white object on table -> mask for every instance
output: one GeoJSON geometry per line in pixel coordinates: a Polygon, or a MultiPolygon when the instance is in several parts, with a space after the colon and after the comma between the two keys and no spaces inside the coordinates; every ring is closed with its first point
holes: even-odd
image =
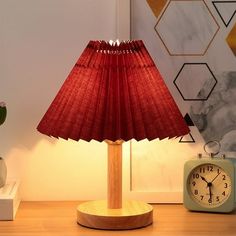
{"type": "Polygon", "coordinates": [[[1,188],[0,189],[0,220],[14,220],[16,213],[20,203],[19,190],[19,181],[10,181],[6,183],[6,185],[1,188]]]}

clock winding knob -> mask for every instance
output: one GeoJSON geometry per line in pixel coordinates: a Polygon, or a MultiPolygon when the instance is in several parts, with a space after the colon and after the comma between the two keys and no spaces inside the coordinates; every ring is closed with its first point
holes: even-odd
{"type": "Polygon", "coordinates": [[[211,141],[209,141],[205,143],[204,148],[205,153],[209,155],[212,158],[220,152],[221,146],[220,142],[215,140],[211,141]],[[211,151],[213,150],[214,152],[211,151]]]}

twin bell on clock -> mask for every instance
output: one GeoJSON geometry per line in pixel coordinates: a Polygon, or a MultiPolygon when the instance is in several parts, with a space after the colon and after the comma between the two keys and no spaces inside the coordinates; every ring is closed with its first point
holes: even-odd
{"type": "Polygon", "coordinates": [[[216,157],[220,150],[220,143],[217,141],[210,141],[204,145],[204,149],[207,154],[209,154],[209,157],[203,157],[202,154],[198,154],[198,158],[190,160],[185,163],[184,170],[184,196],[183,201],[186,208],[192,211],[217,212],[227,213],[231,212],[235,209],[236,203],[236,190],[235,186],[236,182],[236,159],[230,158],[226,158],[224,154],[220,157],[216,157]],[[208,146],[214,144],[218,144],[218,151],[214,153],[210,152],[206,150],[208,146]]]}

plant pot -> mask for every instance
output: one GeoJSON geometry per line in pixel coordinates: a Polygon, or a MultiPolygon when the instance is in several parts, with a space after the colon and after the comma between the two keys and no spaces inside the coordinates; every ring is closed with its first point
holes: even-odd
{"type": "Polygon", "coordinates": [[[7,169],[4,159],[0,157],[0,188],[4,186],[6,184],[7,170],[7,169]]]}

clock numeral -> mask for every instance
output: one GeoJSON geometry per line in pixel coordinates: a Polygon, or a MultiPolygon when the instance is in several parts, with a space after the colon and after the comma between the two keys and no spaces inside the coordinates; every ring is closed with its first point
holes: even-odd
{"type": "Polygon", "coordinates": [[[195,174],[193,174],[193,179],[196,179],[194,178],[198,179],[199,178],[199,174],[197,173],[195,174]]]}
{"type": "Polygon", "coordinates": [[[216,165],[210,162],[202,164],[201,163],[196,165],[185,178],[187,177],[186,182],[185,194],[189,194],[193,201],[193,203],[197,204],[207,211],[211,212],[225,204],[226,204],[234,199],[228,198],[231,194],[232,190],[234,193],[234,186],[232,182],[232,176],[225,170],[224,165],[216,165]]]}
{"type": "Polygon", "coordinates": [[[198,172],[202,173],[205,173],[205,168],[204,167],[199,169],[201,170],[198,172]]]}
{"type": "Polygon", "coordinates": [[[207,166],[207,170],[212,172],[213,170],[213,166],[207,166]]]}

